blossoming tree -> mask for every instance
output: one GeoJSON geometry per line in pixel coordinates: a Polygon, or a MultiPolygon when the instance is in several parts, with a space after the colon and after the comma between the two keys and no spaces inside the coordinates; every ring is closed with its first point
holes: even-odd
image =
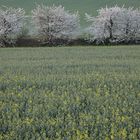
{"type": "Polygon", "coordinates": [[[23,9],[19,8],[16,9],[14,8],[1,7],[0,10],[0,46],[2,47],[6,45],[14,45],[22,33],[22,29],[24,28],[25,22],[25,11],[23,9]]]}
{"type": "Polygon", "coordinates": [[[137,41],[135,40],[140,39],[140,12],[138,9],[134,10],[133,8],[127,8],[115,6],[116,7],[107,8],[109,7],[103,8],[101,8],[98,12],[98,16],[96,17],[91,17],[90,15],[86,14],[85,14],[87,23],[88,22],[91,22],[91,24],[88,28],[87,30],[90,35],[90,39],[91,41],[95,41],[95,39],[97,43],[103,43],[108,42],[112,43],[113,42],[117,43],[122,42],[137,41]]]}
{"type": "Polygon", "coordinates": [[[39,5],[32,11],[32,15],[33,23],[35,26],[39,35],[43,38],[44,41],[52,42],[55,39],[68,39],[73,37],[76,32],[77,32],[80,25],[79,24],[79,16],[78,12],[76,13],[70,13],[69,11],[65,11],[64,7],[60,6],[54,6],[54,5],[50,7],[45,6],[41,5],[39,5]]]}

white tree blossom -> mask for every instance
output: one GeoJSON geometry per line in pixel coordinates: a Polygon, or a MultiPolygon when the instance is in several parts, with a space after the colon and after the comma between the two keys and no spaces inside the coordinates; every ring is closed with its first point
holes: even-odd
{"type": "Polygon", "coordinates": [[[95,40],[98,42],[96,43],[105,42],[117,42],[115,43],[122,42],[128,42],[132,40],[135,41],[140,37],[140,12],[138,9],[134,10],[132,9],[134,8],[127,8],[115,6],[116,7],[108,8],[108,7],[100,9],[98,12],[98,16],[96,17],[92,17],[87,14],[86,13],[86,18],[87,22],[91,22],[92,23],[90,27],[88,29],[89,34],[91,35],[90,38],[93,42],[95,40]]]}
{"type": "Polygon", "coordinates": [[[79,16],[78,12],[73,14],[68,11],[65,11],[64,7],[60,6],[55,6],[49,7],[41,5],[39,5],[32,11],[32,15],[33,23],[35,26],[37,30],[39,35],[45,40],[50,41],[54,39],[61,38],[59,39],[64,39],[71,38],[77,31],[79,27],[79,16]]]}
{"type": "Polygon", "coordinates": [[[0,46],[10,45],[14,45],[21,34],[22,32],[22,30],[25,24],[25,11],[23,9],[19,8],[15,9],[16,8],[1,7],[0,10],[0,46]]]}
{"type": "Polygon", "coordinates": [[[128,8],[129,9],[125,9],[124,13],[122,13],[122,26],[121,30],[122,32],[122,36],[121,38],[127,42],[131,41],[135,41],[140,40],[140,10],[138,9],[128,8]]]}

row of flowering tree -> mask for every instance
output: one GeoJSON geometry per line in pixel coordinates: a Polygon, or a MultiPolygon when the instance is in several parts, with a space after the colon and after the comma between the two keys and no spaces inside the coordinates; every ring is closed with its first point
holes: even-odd
{"type": "Polygon", "coordinates": [[[54,42],[55,39],[64,39],[66,40],[71,39],[78,33],[80,25],[79,15],[78,12],[74,13],[70,13],[70,12],[65,10],[63,6],[54,6],[49,7],[41,5],[39,5],[33,10],[32,11],[32,15],[30,16],[26,16],[24,10],[20,8],[17,9],[13,8],[4,7],[0,8],[0,46],[13,45],[15,45],[16,41],[21,37],[26,24],[29,19],[32,19],[31,22],[34,27],[33,29],[37,31],[37,35],[41,40],[41,41],[46,43],[50,43],[54,42]]]}
{"type": "Polygon", "coordinates": [[[87,32],[90,34],[89,39],[92,41],[96,41],[97,45],[99,43],[116,43],[118,44],[122,42],[126,43],[133,42],[140,40],[140,11],[139,9],[127,8],[115,6],[116,7],[108,8],[108,7],[98,10],[98,14],[97,17],[91,17],[90,15],[86,14],[86,18],[87,22],[91,22],[91,26],[89,28],[88,26],[87,32]]]}
{"type": "MultiPolygon", "coordinates": [[[[33,24],[33,29],[37,31],[37,35],[41,40],[41,41],[46,43],[50,43],[54,42],[54,40],[58,39],[62,39],[66,40],[73,39],[81,33],[80,22],[80,17],[78,12],[72,13],[68,11],[62,6],[49,6],[39,5],[31,12],[31,16],[26,16],[24,9],[19,8],[15,8],[1,7],[0,10],[0,46],[15,45],[17,40],[21,37],[28,21],[31,20],[32,26],[33,24]]],[[[89,41],[94,42],[97,44],[102,43],[116,43],[118,44],[122,42],[131,42],[131,41],[135,42],[140,40],[140,9],[127,8],[115,6],[110,8],[106,7],[107,8],[101,8],[98,12],[98,14],[95,18],[85,13],[86,21],[92,23],[89,27],[85,29],[86,34],[88,34],[88,38],[86,37],[89,41]]]]}

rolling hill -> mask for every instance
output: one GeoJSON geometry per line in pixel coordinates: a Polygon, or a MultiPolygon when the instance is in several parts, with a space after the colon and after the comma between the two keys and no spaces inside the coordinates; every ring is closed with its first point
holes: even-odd
{"type": "Polygon", "coordinates": [[[16,7],[20,7],[24,8],[27,12],[28,13],[30,13],[30,10],[34,8],[36,4],[40,4],[42,3],[46,5],[50,5],[54,4],[56,5],[60,5],[60,4],[66,7],[66,9],[74,11],[76,11],[78,10],[81,16],[83,22],[84,13],[88,13],[94,15],[98,14],[97,13],[97,9],[102,8],[100,7],[105,7],[106,5],[111,6],[118,5],[120,6],[125,5],[127,7],[140,7],[140,0],[0,0],[0,5],[3,6],[1,5],[16,7]]]}

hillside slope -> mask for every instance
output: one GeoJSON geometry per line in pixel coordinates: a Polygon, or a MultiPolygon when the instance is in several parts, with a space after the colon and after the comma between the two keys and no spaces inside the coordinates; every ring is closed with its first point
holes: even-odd
{"type": "Polygon", "coordinates": [[[78,10],[83,20],[84,13],[88,13],[94,15],[98,14],[97,13],[97,9],[102,8],[100,7],[105,7],[106,5],[111,6],[117,5],[116,4],[120,6],[125,5],[127,7],[131,6],[136,7],[140,7],[140,0],[0,0],[0,5],[10,6],[15,7],[21,7],[25,9],[26,9],[27,12],[30,13],[30,10],[34,8],[36,4],[40,4],[42,3],[46,5],[50,5],[54,4],[56,5],[60,5],[60,4],[66,7],[66,9],[74,11],[76,11],[78,10]]]}

